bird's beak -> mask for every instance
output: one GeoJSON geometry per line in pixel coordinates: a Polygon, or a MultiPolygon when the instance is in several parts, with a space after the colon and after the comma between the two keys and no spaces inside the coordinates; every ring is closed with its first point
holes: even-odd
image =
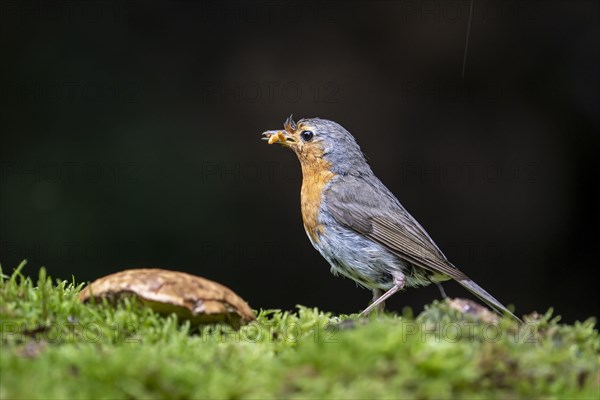
{"type": "Polygon", "coordinates": [[[262,133],[263,137],[262,140],[267,140],[268,144],[272,144],[277,143],[288,146],[296,141],[285,131],[279,130],[273,130],[267,131],[262,133]]]}

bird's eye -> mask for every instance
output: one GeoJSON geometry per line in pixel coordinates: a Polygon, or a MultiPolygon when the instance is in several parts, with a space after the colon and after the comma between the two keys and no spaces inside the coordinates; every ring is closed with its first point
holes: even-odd
{"type": "Polygon", "coordinates": [[[303,140],[307,142],[311,141],[314,135],[312,131],[304,130],[306,131],[302,131],[300,135],[303,140]]]}

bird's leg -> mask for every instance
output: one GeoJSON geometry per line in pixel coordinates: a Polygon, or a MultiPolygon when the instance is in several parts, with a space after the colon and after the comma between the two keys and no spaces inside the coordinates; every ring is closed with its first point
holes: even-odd
{"type": "Polygon", "coordinates": [[[385,300],[403,288],[405,283],[405,275],[398,271],[399,272],[392,273],[394,280],[394,286],[378,298],[363,311],[359,315],[359,317],[365,316],[369,314],[373,309],[377,308],[381,304],[385,302],[385,300]]]}
{"type": "Polygon", "coordinates": [[[443,299],[448,299],[448,297],[441,283],[437,282],[436,284],[440,292],[443,299]]]}
{"type": "MultiPolygon", "coordinates": [[[[371,303],[372,304],[376,302],[383,294],[384,292],[380,289],[373,289],[373,297],[371,303]]],[[[380,302],[377,307],[375,311],[379,313],[384,311],[385,307],[385,302],[380,302]]]]}

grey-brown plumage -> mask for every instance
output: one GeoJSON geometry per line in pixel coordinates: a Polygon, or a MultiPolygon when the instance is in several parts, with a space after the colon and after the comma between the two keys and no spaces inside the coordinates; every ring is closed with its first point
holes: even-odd
{"type": "Polygon", "coordinates": [[[455,280],[498,312],[508,314],[517,319],[507,308],[448,261],[445,256],[417,221],[406,211],[389,191],[378,179],[351,176],[339,178],[344,181],[344,185],[332,185],[325,191],[325,203],[328,211],[338,223],[378,243],[402,259],[409,262],[411,266],[415,266],[430,272],[428,276],[431,281],[441,281],[446,276],[455,280]],[[385,194],[382,196],[374,196],[373,193],[385,194]],[[336,200],[327,200],[332,198],[336,200]]]}
{"type": "Polygon", "coordinates": [[[375,292],[374,303],[362,313],[367,313],[386,299],[406,286],[420,286],[452,278],[474,294],[499,313],[505,313],[517,319],[506,307],[465,275],[450,262],[423,228],[404,208],[396,198],[373,173],[353,136],[336,122],[315,118],[299,120],[297,124],[291,119],[286,120],[286,132],[268,131],[264,133],[269,142],[279,142],[295,151],[302,164],[303,174],[303,219],[312,244],[330,264],[333,274],[343,274],[375,292]],[[319,186],[320,194],[316,206],[318,210],[316,222],[307,224],[308,215],[313,215],[304,211],[309,201],[307,192],[314,198],[314,190],[305,190],[306,182],[319,186]],[[380,297],[380,291],[387,291],[380,297]]]}

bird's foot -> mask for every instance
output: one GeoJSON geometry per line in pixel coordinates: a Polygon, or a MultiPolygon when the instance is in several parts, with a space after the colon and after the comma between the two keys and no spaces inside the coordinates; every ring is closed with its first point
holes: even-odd
{"type": "Polygon", "coordinates": [[[359,318],[367,315],[374,310],[382,311],[385,305],[385,301],[394,294],[403,288],[405,284],[405,275],[400,272],[393,272],[394,282],[394,286],[382,295],[378,296],[375,300],[375,296],[381,292],[377,289],[373,291],[374,297],[374,301],[363,311],[359,314],[359,318]]]}

